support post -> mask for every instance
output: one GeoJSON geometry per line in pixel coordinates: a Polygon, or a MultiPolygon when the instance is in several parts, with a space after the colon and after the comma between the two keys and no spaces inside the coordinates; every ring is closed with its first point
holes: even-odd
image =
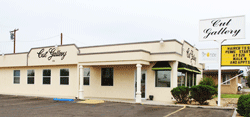
{"type": "Polygon", "coordinates": [[[138,64],[136,65],[137,69],[137,88],[136,97],[136,101],[137,103],[141,103],[141,69],[142,65],[140,64],[138,64]]]}
{"type": "Polygon", "coordinates": [[[217,40],[217,41],[219,44],[219,55],[218,59],[219,57],[218,64],[218,106],[220,106],[221,100],[221,46],[224,41],[226,41],[226,39],[222,39],[224,40],[217,40]]]}
{"type": "Polygon", "coordinates": [[[172,65],[174,66],[172,66],[173,70],[172,68],[173,72],[172,70],[173,76],[172,77],[173,79],[172,80],[173,82],[171,87],[174,88],[178,86],[178,81],[177,83],[178,79],[178,61],[175,61],[175,63],[174,61],[172,65]]]}
{"type": "Polygon", "coordinates": [[[194,86],[194,72],[192,75],[192,86],[194,86]]]}
{"type": "Polygon", "coordinates": [[[185,72],[185,85],[187,88],[187,72],[185,72]]]}
{"type": "Polygon", "coordinates": [[[79,95],[79,99],[84,99],[84,95],[83,82],[83,67],[84,66],[80,65],[80,71],[79,69],[80,75],[80,84],[79,95]]]}
{"type": "Polygon", "coordinates": [[[63,33],[61,33],[61,46],[63,42],[63,33]]]}

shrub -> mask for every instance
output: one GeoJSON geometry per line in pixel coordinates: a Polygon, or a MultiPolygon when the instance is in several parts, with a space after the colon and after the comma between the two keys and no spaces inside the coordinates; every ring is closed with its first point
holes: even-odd
{"type": "Polygon", "coordinates": [[[190,89],[191,93],[191,97],[196,101],[198,101],[201,105],[205,104],[205,101],[211,99],[214,94],[217,94],[217,92],[215,88],[211,86],[207,85],[195,85],[197,86],[192,86],[190,89]]]}
{"type": "Polygon", "coordinates": [[[189,99],[188,97],[189,93],[189,88],[185,86],[180,86],[178,87],[177,87],[171,90],[171,93],[176,100],[177,102],[187,104],[187,103],[189,99]]]}
{"type": "Polygon", "coordinates": [[[201,85],[208,85],[214,87],[216,87],[214,80],[210,77],[206,77],[202,78],[202,80],[198,83],[201,85]]]}
{"type": "Polygon", "coordinates": [[[244,108],[245,112],[244,110],[245,114],[244,112],[244,117],[250,117],[250,98],[248,98],[247,101],[246,100],[244,104],[245,110],[244,108]]]}
{"type": "Polygon", "coordinates": [[[245,110],[246,112],[246,110],[250,109],[250,102],[249,98],[250,100],[250,95],[241,95],[238,100],[237,107],[237,112],[242,116],[246,114],[245,110]]]}

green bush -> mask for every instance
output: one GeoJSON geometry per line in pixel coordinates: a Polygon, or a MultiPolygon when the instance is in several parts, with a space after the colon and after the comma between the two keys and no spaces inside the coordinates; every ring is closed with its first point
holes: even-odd
{"type": "Polygon", "coordinates": [[[217,90],[213,87],[208,85],[195,85],[197,86],[193,86],[190,88],[191,94],[191,98],[192,98],[196,101],[198,101],[201,105],[205,104],[205,101],[211,99],[214,94],[217,94],[217,90]]]}
{"type": "Polygon", "coordinates": [[[210,77],[205,77],[203,78],[202,79],[199,83],[199,85],[208,85],[213,87],[216,88],[217,84],[216,86],[214,80],[210,77]]]}
{"type": "Polygon", "coordinates": [[[244,104],[245,110],[244,117],[250,117],[250,98],[248,98],[247,101],[246,100],[244,104]]]}
{"type": "MultiPolygon", "coordinates": [[[[250,102],[249,98],[250,100],[250,95],[241,95],[238,100],[237,107],[237,112],[242,116],[246,114],[246,110],[249,110],[250,108],[250,102]]],[[[249,113],[248,114],[249,116],[249,113]]]]}
{"type": "Polygon", "coordinates": [[[177,102],[187,104],[187,103],[189,99],[188,97],[189,93],[189,88],[185,86],[178,86],[180,87],[173,88],[171,91],[171,93],[176,100],[177,102]]]}

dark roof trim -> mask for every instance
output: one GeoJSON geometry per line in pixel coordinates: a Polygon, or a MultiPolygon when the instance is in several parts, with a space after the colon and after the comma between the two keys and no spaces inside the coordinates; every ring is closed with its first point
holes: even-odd
{"type": "MultiPolygon", "coordinates": [[[[138,44],[151,43],[158,43],[161,41],[159,40],[155,41],[152,41],[138,42],[126,43],[114,44],[100,45],[93,46],[79,47],[80,48],[85,48],[98,47],[110,46],[123,45],[134,44],[138,44]]],[[[182,45],[183,44],[176,39],[171,39],[169,40],[163,40],[163,42],[174,41],[175,41],[182,45]]]]}
{"type": "Polygon", "coordinates": [[[81,53],[76,55],[88,55],[101,54],[106,54],[119,53],[132,52],[145,52],[150,54],[150,52],[145,50],[130,50],[126,51],[118,51],[104,52],[90,53],[81,53]]]}

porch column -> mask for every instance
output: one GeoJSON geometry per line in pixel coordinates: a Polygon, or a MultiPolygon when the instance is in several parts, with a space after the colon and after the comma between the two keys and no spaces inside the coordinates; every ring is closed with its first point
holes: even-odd
{"type": "Polygon", "coordinates": [[[79,95],[79,99],[84,99],[84,94],[83,96],[84,91],[83,86],[83,67],[84,66],[80,65],[80,71],[79,69],[80,75],[80,84],[79,95]]]}
{"type": "Polygon", "coordinates": [[[173,84],[172,88],[174,88],[178,86],[177,82],[178,80],[178,61],[174,61],[176,62],[173,62],[172,68],[173,78],[172,76],[173,80],[172,86],[173,84]]]}
{"type": "Polygon", "coordinates": [[[192,75],[192,86],[194,86],[194,72],[192,75]]]}
{"type": "Polygon", "coordinates": [[[187,88],[187,72],[185,72],[185,85],[187,88]]]}
{"type": "Polygon", "coordinates": [[[141,103],[141,69],[142,65],[140,64],[138,64],[136,65],[137,69],[137,88],[136,97],[136,101],[137,103],[141,103]]]}

